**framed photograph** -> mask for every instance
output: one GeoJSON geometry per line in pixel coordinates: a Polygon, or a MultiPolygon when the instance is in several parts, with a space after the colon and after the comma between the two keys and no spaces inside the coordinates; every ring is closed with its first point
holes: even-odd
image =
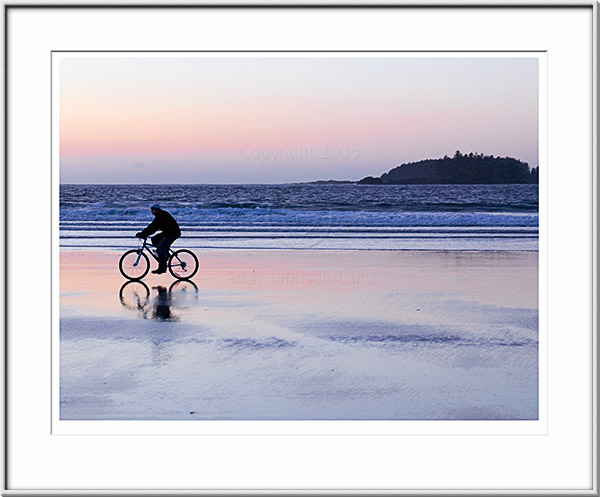
{"type": "Polygon", "coordinates": [[[376,495],[525,494],[597,495],[597,201],[597,4],[556,5],[199,5],[5,5],[5,435],[4,494],[9,495],[95,494],[134,495],[372,494],[376,495]]]}

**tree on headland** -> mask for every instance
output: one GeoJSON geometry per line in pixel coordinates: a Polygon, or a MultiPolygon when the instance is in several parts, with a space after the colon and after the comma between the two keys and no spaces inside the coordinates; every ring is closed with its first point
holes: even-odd
{"type": "Polygon", "coordinates": [[[536,184],[539,183],[539,167],[535,167],[531,169],[530,174],[531,182],[536,184]]]}
{"type": "Polygon", "coordinates": [[[392,169],[378,178],[369,176],[360,180],[357,184],[537,184],[539,176],[538,167],[530,168],[528,164],[514,158],[487,156],[473,152],[464,155],[458,149],[452,158],[445,156],[439,159],[429,159],[416,162],[403,164],[392,169]]]}

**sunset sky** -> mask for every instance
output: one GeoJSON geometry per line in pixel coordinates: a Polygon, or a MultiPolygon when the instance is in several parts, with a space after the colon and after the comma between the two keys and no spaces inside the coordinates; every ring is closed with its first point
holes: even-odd
{"type": "Polygon", "coordinates": [[[61,58],[59,62],[60,162],[60,183],[284,183],[323,179],[356,180],[368,175],[377,176],[404,162],[452,155],[456,150],[513,157],[538,166],[538,63],[536,58],[381,58],[359,53],[349,58],[304,56],[291,58],[281,55],[258,58],[251,56],[208,58],[191,55],[184,57],[116,58],[61,58]]]}

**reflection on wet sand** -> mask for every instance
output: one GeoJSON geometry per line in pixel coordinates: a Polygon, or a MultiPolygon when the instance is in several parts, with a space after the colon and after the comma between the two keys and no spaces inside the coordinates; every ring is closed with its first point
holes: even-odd
{"type": "Polygon", "coordinates": [[[538,278],[536,253],[462,253],[282,251],[203,252],[202,269],[194,282],[174,280],[167,275],[150,275],[141,282],[123,282],[117,268],[118,252],[61,252],[60,297],[60,419],[280,420],[301,419],[538,419],[538,278]]]}
{"type": "Polygon", "coordinates": [[[186,307],[188,298],[197,300],[198,288],[192,281],[177,281],[171,284],[167,291],[166,286],[158,285],[151,288],[156,292],[153,296],[149,287],[142,281],[129,281],[122,285],[119,291],[119,299],[123,307],[137,313],[140,319],[152,319],[158,321],[180,321],[180,316],[172,311],[174,309],[186,307]]]}

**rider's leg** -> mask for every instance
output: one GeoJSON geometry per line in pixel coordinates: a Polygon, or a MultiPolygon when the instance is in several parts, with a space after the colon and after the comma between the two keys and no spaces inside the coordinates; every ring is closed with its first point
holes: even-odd
{"type": "MultiPolygon", "coordinates": [[[[157,248],[156,251],[158,256],[158,248],[162,242],[165,236],[161,233],[159,233],[151,237],[152,245],[157,248]]],[[[162,258],[158,257],[159,267],[156,269],[152,271],[152,273],[157,274],[161,274],[165,272],[166,270],[166,262],[164,265],[161,261],[161,259],[162,258]]]]}
{"type": "Polygon", "coordinates": [[[152,244],[154,247],[158,247],[162,240],[163,240],[164,236],[162,233],[159,233],[151,237],[152,244]]]}
{"type": "Polygon", "coordinates": [[[157,247],[157,254],[159,265],[159,269],[158,267],[157,274],[166,272],[167,268],[167,264],[169,249],[171,245],[178,237],[163,236],[160,242],[157,247]]]}

